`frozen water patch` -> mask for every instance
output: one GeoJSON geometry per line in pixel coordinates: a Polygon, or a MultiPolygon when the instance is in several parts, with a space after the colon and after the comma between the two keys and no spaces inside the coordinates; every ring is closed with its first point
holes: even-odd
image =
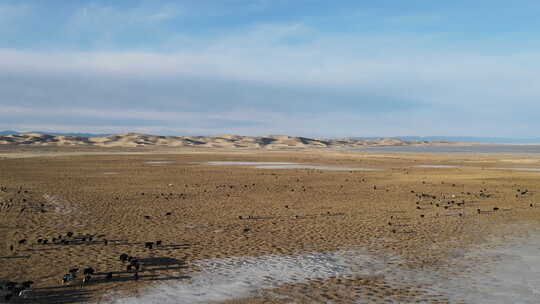
{"type": "Polygon", "coordinates": [[[58,229],[63,229],[67,227],[73,227],[81,225],[80,218],[87,213],[80,209],[71,202],[59,196],[55,195],[48,194],[44,194],[43,197],[45,201],[49,205],[54,208],[54,215],[59,217],[60,221],[58,223],[59,226],[58,229]]]}
{"type": "Polygon", "coordinates": [[[540,237],[521,239],[513,241],[506,245],[488,249],[484,249],[476,251],[468,255],[467,259],[470,263],[471,275],[463,278],[462,283],[457,286],[462,292],[467,303],[491,303],[495,304],[510,303],[540,303],[540,237]],[[480,261],[477,265],[471,263],[475,261],[480,261]]]}
{"type": "MultiPolygon", "coordinates": [[[[339,251],[327,253],[307,254],[295,256],[282,256],[272,255],[259,257],[230,258],[201,261],[197,265],[201,270],[188,281],[158,285],[150,289],[141,296],[117,299],[113,299],[110,303],[116,304],[161,303],[165,304],[180,303],[214,303],[260,295],[264,292],[287,284],[303,284],[335,278],[352,279],[360,277],[367,278],[383,278],[387,282],[397,288],[414,288],[420,291],[412,300],[417,303],[435,295],[440,295],[438,283],[447,280],[438,273],[425,270],[415,271],[398,265],[404,261],[396,257],[378,257],[358,251],[339,251]]],[[[381,296],[381,299],[391,299],[391,295],[381,296]]]]}
{"type": "Polygon", "coordinates": [[[64,215],[69,215],[73,214],[77,212],[77,209],[69,202],[58,196],[46,194],[44,194],[43,197],[47,203],[53,206],[54,206],[54,211],[57,213],[64,215]]]}
{"type": "Polygon", "coordinates": [[[153,165],[160,165],[171,164],[175,163],[174,161],[160,160],[157,160],[153,161],[147,161],[143,162],[146,164],[153,165]]]}
{"type": "MultiPolygon", "coordinates": [[[[474,169],[478,169],[481,167],[468,166],[448,165],[419,165],[414,167],[419,168],[433,168],[450,169],[455,168],[474,169]]],[[[497,167],[493,168],[484,168],[482,169],[497,170],[502,170],[519,171],[540,172],[540,168],[525,168],[527,167],[521,168],[512,168],[497,167]]]]}
{"type": "MultiPolygon", "coordinates": [[[[190,280],[157,285],[149,289],[140,296],[114,299],[110,303],[120,304],[153,303],[212,303],[260,295],[264,290],[268,290],[288,284],[301,284],[316,280],[327,280],[333,278],[383,278],[385,283],[397,288],[411,288],[421,291],[409,301],[417,303],[429,302],[429,297],[440,296],[452,303],[487,303],[492,304],[515,303],[540,303],[540,237],[535,238],[517,239],[505,245],[491,248],[466,251],[456,249],[452,257],[437,268],[412,269],[401,265],[403,261],[400,257],[385,257],[366,254],[361,251],[345,251],[287,256],[270,255],[259,257],[244,257],[206,260],[196,263],[201,272],[193,274],[190,280]]],[[[383,295],[380,300],[392,300],[392,295],[383,295]]]]}
{"type": "Polygon", "coordinates": [[[205,303],[218,302],[257,295],[259,291],[278,287],[285,284],[293,284],[306,283],[312,280],[324,280],[336,277],[352,277],[356,275],[375,275],[379,272],[383,272],[391,261],[377,258],[357,252],[344,251],[340,252],[317,254],[308,254],[297,256],[282,256],[272,255],[260,257],[213,259],[199,262],[196,266],[200,267],[201,271],[193,276],[189,282],[165,284],[157,286],[151,289],[143,296],[112,300],[113,304],[152,303],[205,303]]]}
{"type": "Polygon", "coordinates": [[[257,169],[309,169],[313,170],[334,171],[382,171],[382,169],[372,168],[345,167],[322,166],[318,165],[309,165],[294,164],[290,165],[268,165],[256,166],[257,169]]]}
{"type": "Polygon", "coordinates": [[[476,167],[467,166],[449,165],[419,165],[414,167],[421,168],[438,168],[445,169],[462,168],[478,168],[476,167]]]}
{"type": "Polygon", "coordinates": [[[246,161],[209,161],[211,162],[199,163],[202,164],[218,166],[234,165],[249,166],[253,166],[258,169],[310,169],[314,170],[337,171],[382,171],[382,169],[373,168],[343,167],[304,164],[287,162],[268,162],[246,161]]]}
{"type": "Polygon", "coordinates": [[[494,168],[492,169],[499,170],[503,170],[520,171],[536,172],[540,172],[540,168],[504,168],[500,167],[502,168],[494,168]]]}
{"type": "Polygon", "coordinates": [[[209,161],[211,162],[206,162],[202,164],[219,166],[224,165],[274,165],[294,165],[297,163],[283,162],[268,162],[248,161],[209,161]]]}

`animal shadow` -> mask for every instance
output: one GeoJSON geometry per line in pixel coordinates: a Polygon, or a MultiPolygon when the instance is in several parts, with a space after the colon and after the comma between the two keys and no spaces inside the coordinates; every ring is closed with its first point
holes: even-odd
{"type": "Polygon", "coordinates": [[[91,300],[91,292],[87,290],[76,288],[69,288],[58,287],[54,288],[47,288],[42,289],[38,288],[33,290],[30,297],[24,298],[15,297],[8,303],[27,303],[50,304],[60,304],[83,303],[91,300]]]}

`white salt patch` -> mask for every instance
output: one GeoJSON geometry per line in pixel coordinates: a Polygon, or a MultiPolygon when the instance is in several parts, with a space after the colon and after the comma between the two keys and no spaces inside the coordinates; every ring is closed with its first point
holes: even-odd
{"type": "Polygon", "coordinates": [[[256,166],[257,169],[310,169],[314,170],[333,171],[382,171],[382,169],[370,168],[347,167],[334,167],[330,166],[308,165],[304,165],[294,164],[292,165],[272,165],[256,166]]]}

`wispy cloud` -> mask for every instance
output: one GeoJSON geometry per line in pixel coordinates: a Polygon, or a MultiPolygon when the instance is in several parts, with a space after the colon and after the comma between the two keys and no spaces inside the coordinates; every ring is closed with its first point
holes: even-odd
{"type": "Polygon", "coordinates": [[[126,8],[120,8],[112,6],[106,6],[95,4],[91,4],[77,9],[73,14],[69,20],[68,25],[73,31],[82,30],[102,30],[108,28],[112,30],[119,28],[165,21],[181,16],[181,9],[175,6],[167,5],[156,7],[145,7],[141,6],[126,8]]]}
{"type": "MultiPolygon", "coordinates": [[[[76,6],[65,14],[58,33],[62,40],[36,38],[56,46],[24,48],[4,44],[0,51],[0,128],[59,128],[58,120],[62,120],[66,129],[90,128],[95,131],[106,125],[115,131],[139,128],[167,133],[198,131],[205,134],[232,132],[247,134],[290,133],[313,136],[368,135],[457,135],[461,134],[488,135],[495,128],[499,133],[530,132],[540,125],[534,117],[540,110],[537,98],[540,94],[540,54],[534,46],[523,48],[492,40],[499,48],[482,47],[482,42],[458,45],[444,31],[418,30],[424,26],[447,24],[450,18],[439,10],[385,13],[378,17],[374,8],[365,8],[363,18],[353,18],[344,23],[336,16],[306,7],[310,14],[297,15],[282,10],[280,16],[275,14],[275,7],[290,5],[285,1],[182,2],[176,3],[142,1],[126,7],[103,2],[76,6]],[[340,30],[336,28],[349,24],[356,30],[340,30]]],[[[36,8],[17,6],[12,2],[0,6],[0,15],[30,16],[36,8]]],[[[4,41],[16,41],[13,35],[5,35],[4,41]]]]}
{"type": "MultiPolygon", "coordinates": [[[[198,130],[206,135],[233,131],[243,134],[289,133],[313,136],[418,134],[418,129],[442,134],[466,131],[472,127],[483,135],[489,135],[490,129],[482,126],[493,125],[488,121],[497,120],[500,129],[502,124],[516,132],[516,121],[521,121],[540,110],[535,98],[540,94],[540,79],[534,65],[524,66],[520,62],[539,62],[536,54],[508,57],[427,53],[421,58],[409,58],[398,53],[389,58],[358,57],[349,54],[333,55],[340,51],[332,46],[310,51],[310,45],[283,46],[269,42],[267,48],[268,56],[262,57],[260,49],[238,48],[235,43],[227,44],[224,39],[217,42],[220,48],[208,48],[198,53],[191,52],[168,54],[140,52],[66,53],[46,53],[3,50],[0,57],[0,68],[11,75],[0,83],[3,105],[21,105],[38,109],[32,113],[7,107],[0,117],[17,117],[19,122],[41,121],[45,127],[60,117],[69,129],[76,129],[80,125],[108,125],[119,131],[143,125],[152,130],[168,133],[198,130]],[[239,114],[226,113],[228,108],[239,114]]],[[[15,128],[15,119],[12,123],[4,126],[15,128]]]]}

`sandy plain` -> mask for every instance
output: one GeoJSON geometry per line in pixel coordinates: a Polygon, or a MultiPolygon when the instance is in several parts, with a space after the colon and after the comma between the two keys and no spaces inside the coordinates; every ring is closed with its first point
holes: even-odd
{"type": "MultiPolygon", "coordinates": [[[[540,168],[540,159],[534,156],[488,155],[389,154],[318,150],[284,151],[199,149],[178,150],[70,148],[66,147],[21,149],[9,147],[0,152],[0,279],[17,281],[30,280],[35,282],[31,303],[53,303],[110,302],[112,292],[118,297],[144,293],[150,285],[188,281],[198,261],[231,257],[290,256],[313,252],[334,252],[359,247],[371,255],[400,257],[399,267],[409,269],[442,269],[458,248],[472,248],[489,244],[491,239],[518,236],[528,233],[526,227],[537,227],[540,219],[539,171],[490,170],[524,164],[532,168],[540,168]],[[256,169],[250,166],[219,166],[203,164],[210,161],[287,162],[327,166],[373,168],[382,171],[327,171],[307,169],[256,169]],[[91,266],[98,272],[90,284],[60,284],[63,275],[72,267],[84,268],[91,266]],[[137,257],[144,266],[137,281],[118,258],[123,253],[137,257]],[[143,243],[161,240],[164,244],[152,249],[146,249],[143,243]],[[422,165],[458,166],[440,168],[418,167],[422,165]],[[106,272],[114,272],[113,280],[103,279],[106,272]],[[47,238],[48,244],[38,244],[36,240],[47,238]],[[70,243],[60,243],[59,236],[70,243]]],[[[357,303],[359,295],[367,302],[451,302],[450,298],[428,292],[423,286],[395,286],[382,276],[358,276],[350,278],[327,278],[302,284],[288,284],[248,297],[223,301],[227,303],[292,303],[357,303]]],[[[29,300],[14,298],[13,303],[24,303],[29,300]]]]}

